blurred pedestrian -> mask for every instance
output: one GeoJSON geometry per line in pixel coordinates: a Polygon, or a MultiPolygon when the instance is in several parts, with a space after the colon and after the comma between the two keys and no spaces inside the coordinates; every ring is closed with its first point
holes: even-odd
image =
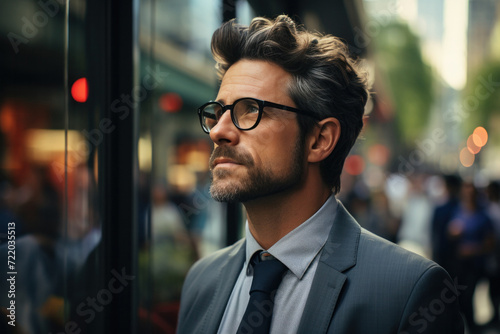
{"type": "Polygon", "coordinates": [[[500,183],[495,181],[489,184],[487,188],[488,200],[488,212],[495,228],[495,249],[493,254],[490,258],[488,269],[489,287],[489,293],[493,310],[493,316],[489,324],[489,325],[500,328],[500,252],[500,183]]]}
{"type": "Polygon", "coordinates": [[[401,222],[397,236],[397,240],[399,245],[420,255],[430,258],[430,253],[431,243],[430,238],[431,232],[430,224],[432,212],[432,205],[426,190],[426,175],[422,174],[416,174],[410,176],[411,185],[401,219],[401,222]]]}
{"type": "Polygon", "coordinates": [[[460,296],[460,305],[469,329],[473,333],[477,332],[478,327],[475,321],[474,316],[473,298],[476,286],[479,281],[485,277],[486,267],[486,262],[492,251],[494,243],[494,227],[484,205],[480,203],[477,188],[471,183],[468,182],[463,184],[461,192],[461,200],[457,211],[449,225],[448,231],[450,238],[456,242],[455,261],[456,261],[455,272],[457,274],[459,283],[468,287],[460,296]]]}
{"type": "Polygon", "coordinates": [[[448,272],[452,272],[453,256],[454,254],[453,245],[447,233],[450,222],[458,210],[459,204],[459,197],[462,181],[460,177],[453,175],[445,175],[443,177],[445,184],[446,198],[444,203],[435,208],[432,216],[431,227],[431,239],[432,259],[445,268],[448,272]]]}

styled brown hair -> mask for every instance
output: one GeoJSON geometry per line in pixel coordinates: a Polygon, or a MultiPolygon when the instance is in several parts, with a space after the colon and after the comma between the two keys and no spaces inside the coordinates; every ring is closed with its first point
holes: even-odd
{"type": "MultiPolygon", "coordinates": [[[[334,117],[339,121],[341,128],[340,138],[332,153],[320,163],[323,181],[337,194],[340,189],[340,175],[346,158],[362,129],[364,109],[368,96],[366,77],[358,67],[357,62],[350,57],[347,46],[337,37],[308,32],[286,15],[280,15],[273,20],[261,17],[254,18],[248,27],[238,24],[233,20],[225,23],[213,33],[211,47],[220,80],[230,66],[242,59],[269,61],[278,65],[291,74],[292,79],[288,88],[289,95],[298,108],[323,118],[334,117]]],[[[303,139],[317,123],[311,117],[296,115],[303,139]]]]}

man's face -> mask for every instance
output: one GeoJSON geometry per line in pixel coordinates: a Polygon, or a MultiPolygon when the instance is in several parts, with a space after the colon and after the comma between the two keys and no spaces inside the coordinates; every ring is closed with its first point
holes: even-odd
{"type": "MultiPolygon", "coordinates": [[[[300,137],[299,127],[294,113],[272,108],[265,108],[260,122],[256,128],[248,131],[241,131],[232,123],[229,110],[224,113],[217,124],[209,134],[215,145],[210,161],[210,167],[213,179],[210,192],[215,201],[244,202],[290,190],[300,185],[304,169],[304,144],[300,137]]],[[[217,100],[227,106],[239,98],[250,97],[293,107],[297,107],[287,93],[288,84],[292,76],[276,64],[254,60],[241,60],[229,68],[222,81],[217,100]]]]}

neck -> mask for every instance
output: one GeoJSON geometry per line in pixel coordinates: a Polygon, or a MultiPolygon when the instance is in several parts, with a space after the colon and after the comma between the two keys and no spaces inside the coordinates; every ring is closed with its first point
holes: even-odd
{"type": "Polygon", "coordinates": [[[301,189],[272,195],[268,196],[244,203],[247,213],[247,217],[250,231],[255,239],[264,249],[268,249],[287,234],[300,225],[320,209],[332,193],[330,189],[320,182],[320,184],[301,187],[301,189]]]}

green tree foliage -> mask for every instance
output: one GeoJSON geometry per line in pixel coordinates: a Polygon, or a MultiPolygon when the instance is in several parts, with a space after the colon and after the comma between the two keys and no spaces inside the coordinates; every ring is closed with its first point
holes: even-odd
{"type": "Polygon", "coordinates": [[[430,66],[424,62],[421,51],[418,37],[413,33],[405,23],[395,21],[381,27],[375,42],[375,60],[382,73],[381,73],[393,101],[397,130],[403,143],[410,146],[421,134],[428,122],[430,110],[434,98],[433,89],[433,78],[430,66]]]}
{"type": "Polygon", "coordinates": [[[500,135],[492,127],[495,122],[494,116],[499,117],[500,113],[500,60],[486,62],[476,73],[469,82],[463,96],[463,102],[464,108],[468,113],[468,121],[464,123],[464,129],[468,135],[478,126],[483,126],[492,137],[500,135]]]}

